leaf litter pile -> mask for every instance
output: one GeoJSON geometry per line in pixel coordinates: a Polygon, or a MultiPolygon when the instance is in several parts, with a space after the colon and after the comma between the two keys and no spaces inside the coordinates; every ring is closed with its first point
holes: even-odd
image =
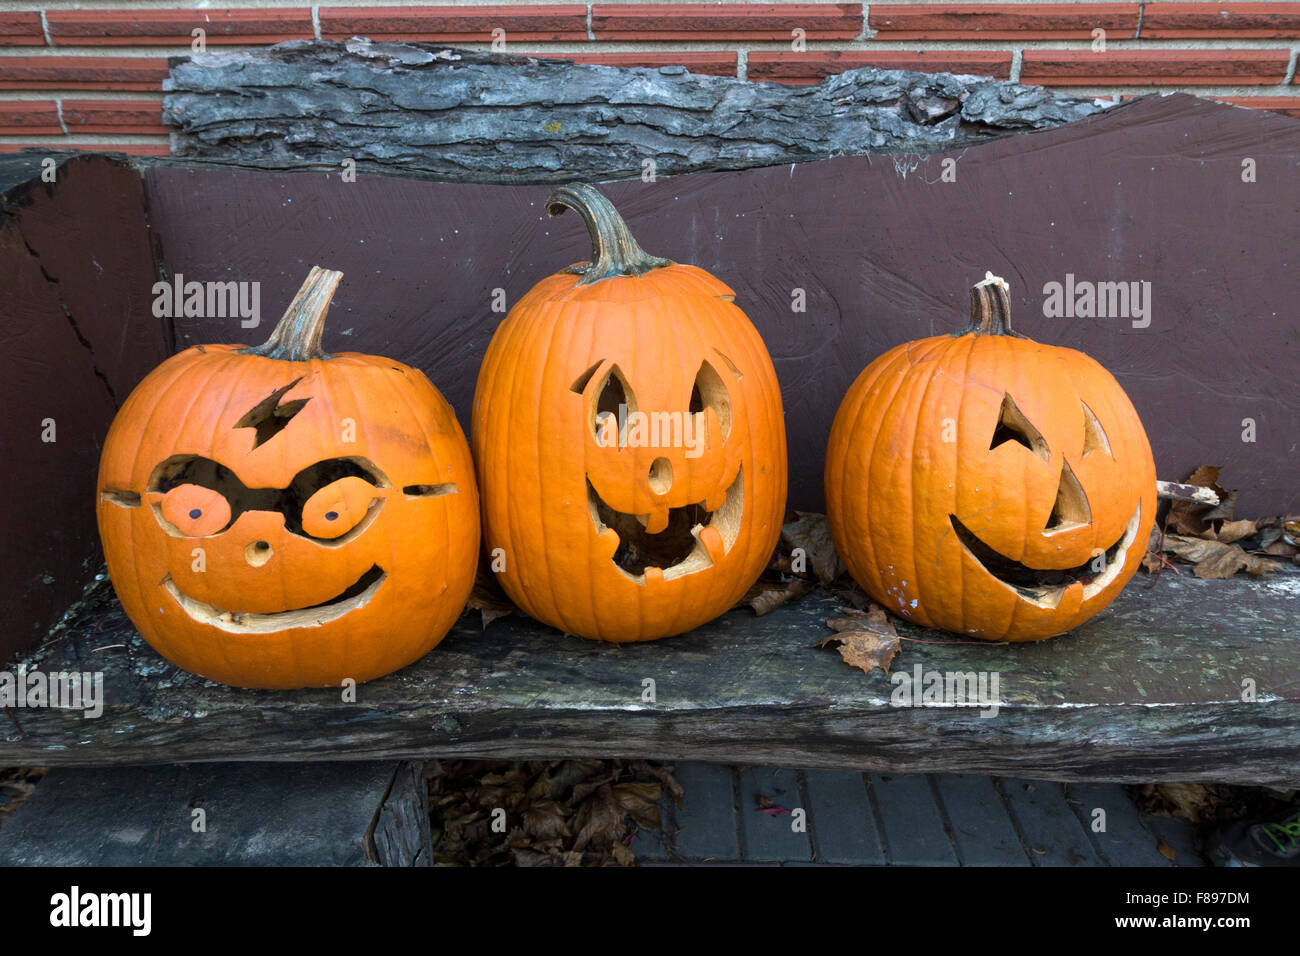
{"type": "Polygon", "coordinates": [[[21,767],[17,768],[0,768],[0,827],[11,816],[33,791],[39,781],[46,771],[45,767],[21,767]]]}
{"type": "Polygon", "coordinates": [[[1170,559],[1191,564],[1194,577],[1210,579],[1232,578],[1238,571],[1257,576],[1272,573],[1283,563],[1300,564],[1300,515],[1275,516],[1258,519],[1237,519],[1234,514],[1238,491],[1227,491],[1218,485],[1220,468],[1213,466],[1200,466],[1187,480],[1186,484],[1209,489],[1219,496],[1219,505],[1208,505],[1179,500],[1171,502],[1163,520],[1153,531],[1142,567],[1158,577],[1166,568],[1179,572],[1170,559]]]}
{"type": "Polygon", "coordinates": [[[683,792],[669,766],[638,760],[591,760],[555,761],[431,761],[426,767],[436,865],[450,866],[632,866],[636,860],[631,846],[639,831],[662,829],[661,805],[665,797],[680,805],[683,792]]]}

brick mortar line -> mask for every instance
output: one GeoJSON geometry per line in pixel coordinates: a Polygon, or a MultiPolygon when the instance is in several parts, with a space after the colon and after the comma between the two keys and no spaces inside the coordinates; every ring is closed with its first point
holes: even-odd
{"type": "MultiPolygon", "coordinates": [[[[507,41],[507,50],[517,50],[523,55],[537,52],[586,54],[601,53],[737,52],[740,48],[761,52],[790,52],[790,40],[755,40],[740,38],[734,40],[592,41],[507,41]]],[[[1080,38],[1072,40],[1017,40],[991,41],[945,40],[936,41],[860,40],[845,41],[806,39],[806,52],[974,52],[1011,53],[1014,49],[1057,52],[1090,52],[1091,39],[1080,38]]],[[[1161,41],[1107,38],[1107,52],[1231,52],[1294,51],[1295,39],[1246,38],[1233,41],[1194,39],[1161,41]]],[[[173,43],[153,45],[75,45],[43,47],[0,46],[0,56],[32,57],[53,56],[86,57],[164,57],[191,54],[188,39],[173,43]]],[[[476,50],[490,49],[492,39],[444,41],[394,41],[383,38],[375,42],[418,42],[437,47],[453,47],[476,50]]],[[[269,49],[270,43],[208,43],[208,53],[230,53],[269,49]]]]}
{"type": "Polygon", "coordinates": [[[40,19],[44,40],[47,47],[52,45],[48,22],[45,11],[43,8],[40,12],[40,19]]]}
{"type": "Polygon", "coordinates": [[[315,40],[321,40],[322,36],[319,13],[319,5],[313,5],[311,8],[311,13],[314,35],[315,40]]]}
{"type": "Polygon", "coordinates": [[[1019,83],[1023,62],[1023,50],[1015,48],[1012,52],[1012,60],[1008,78],[1010,82],[1019,83]]]}
{"type": "Polygon", "coordinates": [[[737,79],[748,81],[748,49],[741,49],[737,51],[737,79]]]}
{"type": "MultiPolygon", "coordinates": [[[[433,6],[441,6],[471,9],[486,6],[567,6],[579,4],[564,0],[326,0],[321,5],[328,8],[342,10],[375,7],[419,8],[433,6]]],[[[29,2],[10,8],[12,12],[37,12],[41,10],[77,12],[98,12],[124,9],[159,10],[177,9],[186,0],[82,0],[47,0],[43,3],[29,2]]],[[[256,11],[273,11],[283,9],[300,9],[307,4],[283,0],[227,0],[217,8],[256,11]]],[[[1000,5],[1011,7],[1026,5],[1045,5],[1065,7],[1078,5],[1078,0],[992,0],[1000,5]]],[[[895,0],[905,5],[942,7],[964,2],[978,2],[978,0],[895,0]]],[[[636,3],[669,6],[701,3],[707,0],[635,0],[636,3]]],[[[832,6],[844,0],[770,0],[781,5],[792,3],[832,6]]],[[[744,6],[756,0],[727,0],[717,6],[744,6]]],[[[615,0],[605,0],[602,6],[622,6],[628,4],[615,0]]],[[[1225,5],[1230,7],[1245,0],[1225,0],[1225,5]]],[[[1295,0],[1264,0],[1268,2],[1286,3],[1295,0]]]]}
{"type": "Polygon", "coordinates": [[[63,116],[62,98],[55,100],[56,109],[58,121],[63,134],[66,136],[70,134],[63,116]]]}
{"type": "Polygon", "coordinates": [[[593,4],[589,2],[586,6],[586,28],[588,41],[592,42],[596,41],[592,23],[593,15],[593,4]]]}
{"type": "Polygon", "coordinates": [[[1294,83],[1297,66],[1297,58],[1300,53],[1300,47],[1293,49],[1291,59],[1286,73],[1283,80],[1283,85],[1289,85],[1294,83]]]}
{"type": "Polygon", "coordinates": [[[1135,29],[1134,38],[1140,40],[1143,25],[1146,2],[1146,0],[1142,0],[1138,6],[1138,20],[1135,29]]]}

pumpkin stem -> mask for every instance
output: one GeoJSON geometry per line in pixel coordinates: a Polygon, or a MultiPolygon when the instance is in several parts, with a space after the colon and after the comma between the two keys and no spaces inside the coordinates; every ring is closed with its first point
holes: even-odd
{"type": "Polygon", "coordinates": [[[615,276],[640,276],[652,270],[674,264],[671,260],[650,255],[643,251],[628,229],[627,225],[611,202],[589,184],[572,184],[555,189],[547,203],[548,215],[559,216],[567,207],[575,210],[584,220],[593,245],[592,261],[571,266],[563,272],[582,276],[578,284],[590,284],[615,276]]]}
{"type": "Polygon", "coordinates": [[[1012,329],[1010,317],[1009,285],[1005,280],[986,271],[985,278],[971,288],[971,324],[953,335],[959,336],[969,334],[1002,335],[1019,338],[1027,338],[1012,329]]]}
{"type": "Polygon", "coordinates": [[[332,298],[342,277],[342,272],[329,270],[314,266],[266,342],[259,346],[244,348],[241,352],[279,360],[300,361],[332,358],[322,350],[321,344],[325,318],[332,298]]]}

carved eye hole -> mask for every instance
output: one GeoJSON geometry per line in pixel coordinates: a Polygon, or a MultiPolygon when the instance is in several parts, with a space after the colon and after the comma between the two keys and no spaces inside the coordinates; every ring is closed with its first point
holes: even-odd
{"type": "Polygon", "coordinates": [[[355,476],[349,476],[334,481],[313,494],[305,503],[302,510],[302,530],[311,537],[330,540],[338,538],[357,527],[382,499],[376,496],[376,487],[365,479],[355,476]]]}
{"type": "Polygon", "coordinates": [[[174,487],[165,494],[160,503],[161,518],[181,535],[191,537],[204,537],[213,535],[225,529],[231,520],[231,507],[229,501],[218,491],[195,484],[186,483],[174,487]]]}
{"type": "MultiPolygon", "coordinates": [[[[636,403],[634,393],[618,366],[612,365],[595,390],[595,401],[591,408],[590,426],[598,445],[602,447],[624,447],[627,441],[626,424],[632,413],[636,411],[636,403]]],[[[586,371],[571,387],[574,392],[584,393],[600,364],[586,371]]]]}
{"type": "Polygon", "coordinates": [[[1081,403],[1084,414],[1085,432],[1083,451],[1083,458],[1095,451],[1101,451],[1113,458],[1113,453],[1105,432],[1095,414],[1085,403],[1081,403]]]}
{"type": "Polygon", "coordinates": [[[1031,450],[1045,462],[1050,460],[1050,453],[1047,443],[1039,431],[1019,409],[1009,393],[1005,393],[999,413],[998,422],[993,434],[989,448],[992,450],[1009,441],[1013,441],[1031,450]]]}
{"type": "Polygon", "coordinates": [[[722,439],[726,440],[730,433],[732,419],[729,394],[723,380],[714,367],[706,360],[701,365],[696,377],[690,401],[689,412],[693,415],[701,414],[712,407],[720,423],[722,439]]]}
{"type": "Polygon", "coordinates": [[[1090,506],[1084,490],[1067,462],[1063,465],[1055,503],[1044,529],[1049,534],[1085,525],[1091,522],[1090,506]]]}

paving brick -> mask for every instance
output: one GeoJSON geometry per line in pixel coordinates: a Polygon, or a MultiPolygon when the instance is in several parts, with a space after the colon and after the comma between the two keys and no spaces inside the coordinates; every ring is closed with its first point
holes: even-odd
{"type": "Polygon", "coordinates": [[[883,846],[870,805],[863,775],[859,772],[824,770],[809,770],[804,773],[809,802],[809,813],[816,861],[820,863],[883,865],[886,861],[883,846]]]}
{"type": "Polygon", "coordinates": [[[0,71],[0,89],[68,89],[77,90],[104,89],[124,91],[146,90],[159,91],[168,72],[167,58],[157,57],[33,56],[33,57],[4,57],[0,71]]]}
{"type": "Polygon", "coordinates": [[[64,131],[59,122],[57,105],[53,102],[2,102],[0,106],[0,133],[7,135],[62,135],[64,131]]]}
{"type": "Polygon", "coordinates": [[[856,38],[862,30],[862,4],[751,4],[733,3],[729,4],[595,4],[592,9],[591,25],[595,40],[614,41],[714,40],[791,40],[794,28],[802,29],[807,40],[846,40],[856,38]]]}
{"type": "Polygon", "coordinates": [[[168,131],[161,120],[162,100],[79,100],[65,99],[62,103],[64,121],[70,133],[164,134],[168,131]]]}
{"type": "Polygon", "coordinates": [[[0,12],[0,46],[46,46],[39,12],[35,11],[23,12],[0,12]]]}
{"type": "Polygon", "coordinates": [[[319,12],[322,37],[338,39],[356,35],[389,40],[428,40],[442,42],[490,42],[493,38],[492,31],[499,28],[506,31],[506,41],[587,41],[586,5],[535,5],[388,7],[322,7],[319,12]]]}
{"type": "Polygon", "coordinates": [[[684,790],[683,804],[676,814],[678,828],[675,838],[677,856],[689,860],[735,861],[740,859],[740,846],[736,827],[735,798],[731,768],[721,765],[691,762],[676,764],[675,776],[684,790]]]}
{"type": "Polygon", "coordinates": [[[873,4],[869,5],[868,26],[882,40],[1060,40],[1091,39],[1093,29],[1104,28],[1109,39],[1134,38],[1139,20],[1139,3],[1129,3],[975,4],[873,4]]]}
{"type": "Polygon", "coordinates": [[[1072,783],[1065,786],[1065,796],[1083,822],[1092,841],[1111,866],[1168,866],[1175,865],[1158,851],[1158,839],[1143,822],[1143,818],[1121,785],[1110,783],[1072,783]],[[1103,832],[1093,831],[1094,813],[1098,808],[1105,811],[1103,832]]]}
{"type": "Polygon", "coordinates": [[[957,865],[958,859],[946,832],[943,818],[933,796],[929,777],[918,775],[897,776],[872,774],[868,777],[871,787],[871,794],[879,811],[884,830],[884,838],[890,863],[894,865],[957,865]]]}
{"type": "Polygon", "coordinates": [[[970,74],[1009,78],[1012,55],[1010,51],[936,50],[920,52],[893,50],[853,50],[849,51],[822,51],[799,53],[779,51],[751,51],[748,55],[748,78],[752,80],[775,80],[794,84],[816,82],[826,76],[861,67],[970,74]]]}
{"type": "Polygon", "coordinates": [[[1175,39],[1214,38],[1235,39],[1254,38],[1263,39],[1300,37],[1300,4],[1274,2],[1244,3],[1230,2],[1147,3],[1144,9],[1141,35],[1143,39],[1175,39]]]}
{"type": "Polygon", "coordinates": [[[1104,866],[1075,811],[1066,801],[1060,783],[1003,778],[997,783],[1030,852],[1029,860],[1036,866],[1104,866]]]}
{"type": "Polygon", "coordinates": [[[1021,74],[1021,82],[1052,86],[1159,85],[1182,86],[1209,85],[1270,85],[1282,82],[1291,53],[1287,50],[1158,50],[1093,52],[1089,50],[1024,50],[1021,74]]]}
{"type": "Polygon", "coordinates": [[[46,15],[51,41],[54,46],[169,45],[189,45],[193,38],[191,30],[202,28],[208,45],[274,43],[297,38],[310,38],[315,35],[309,7],[277,9],[221,9],[175,10],[138,9],[122,10],[49,10],[46,15]]]}
{"type": "Polygon", "coordinates": [[[945,774],[935,777],[940,799],[951,824],[953,841],[958,849],[962,864],[966,866],[1032,866],[1004,803],[989,777],[972,775],[945,774]]]}
{"type": "Polygon", "coordinates": [[[710,75],[737,76],[737,54],[733,52],[687,51],[641,51],[637,52],[595,53],[529,53],[530,56],[565,59],[584,64],[624,67],[647,67],[652,68],[681,66],[693,73],[710,75]]]}
{"type": "Polygon", "coordinates": [[[759,862],[809,861],[813,855],[807,827],[807,808],[799,791],[796,774],[794,770],[750,767],[739,771],[739,809],[741,825],[745,840],[744,860],[759,862]],[[767,801],[792,811],[797,808],[804,809],[804,831],[798,833],[792,829],[793,814],[771,814],[762,812],[762,807],[767,801]]]}

